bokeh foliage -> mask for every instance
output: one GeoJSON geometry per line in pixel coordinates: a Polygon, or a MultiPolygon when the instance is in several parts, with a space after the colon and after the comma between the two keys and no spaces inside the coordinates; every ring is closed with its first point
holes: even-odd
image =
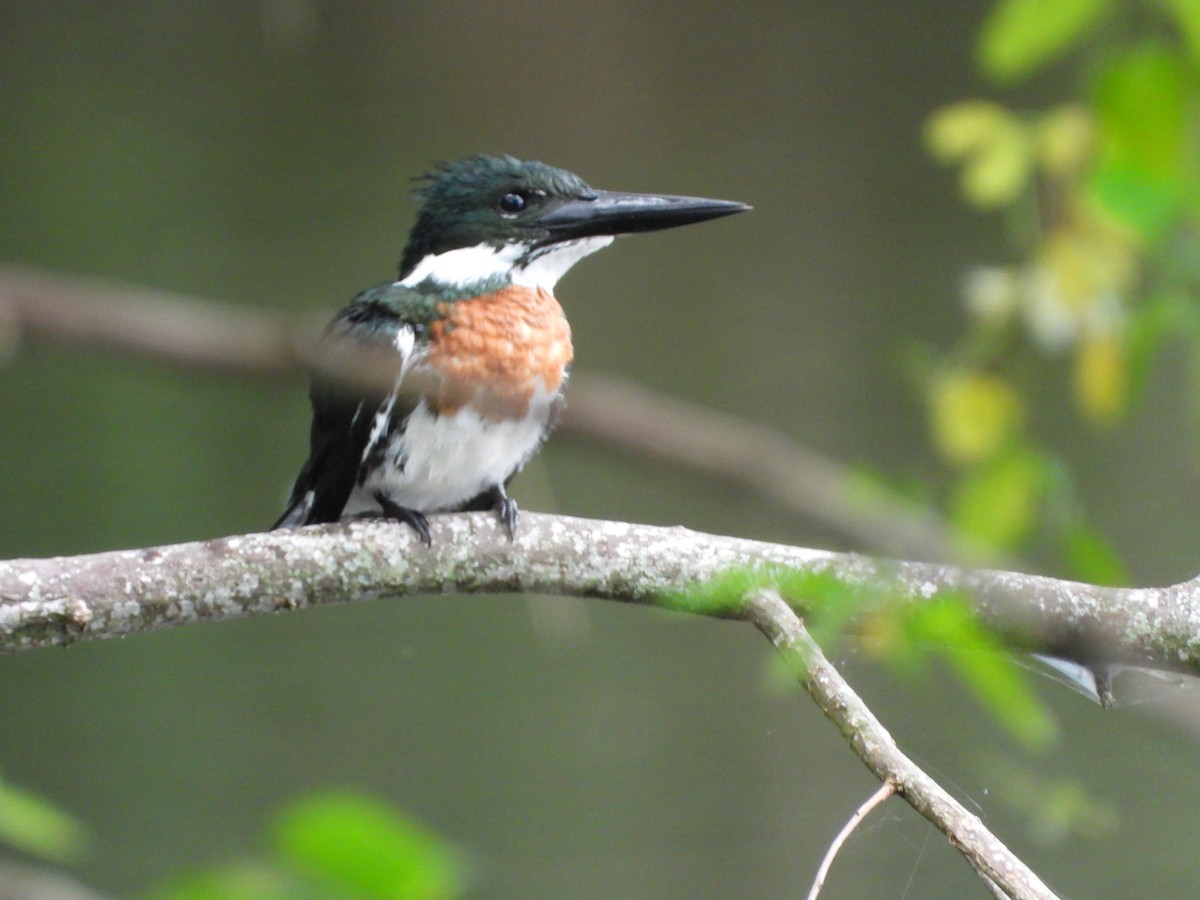
{"type": "Polygon", "coordinates": [[[440,837],[381,802],[349,792],[329,792],[302,798],[275,815],[271,828],[271,850],[267,856],[221,865],[206,871],[189,874],[146,895],[147,900],[315,900],[319,898],[344,898],[348,900],[449,900],[462,894],[466,872],[460,856],[440,837]]]}
{"type": "MultiPolygon", "coordinates": [[[[1056,740],[1057,724],[1032,689],[1025,670],[1014,664],[1008,647],[975,616],[969,595],[946,590],[931,597],[908,597],[889,582],[886,576],[865,583],[848,581],[828,572],[799,570],[765,566],[734,567],[665,600],[667,607],[710,615],[730,615],[760,590],[775,590],[795,609],[802,610],[806,629],[827,653],[833,653],[850,637],[860,640],[870,657],[911,681],[940,663],[959,678],[1009,736],[1030,750],[1047,750],[1056,740]]],[[[803,680],[804,672],[792,672],[803,680]]]]}
{"type": "Polygon", "coordinates": [[[946,502],[954,520],[969,539],[1015,551],[1037,542],[1057,547],[1071,575],[1105,584],[1128,580],[1115,551],[1088,522],[1066,468],[1045,448],[1034,425],[1040,400],[1022,384],[1031,354],[1067,367],[1064,381],[1079,419],[1098,430],[1127,417],[1153,359],[1168,341],[1181,341],[1200,356],[1200,310],[1194,242],[1200,211],[1200,3],[1186,1],[1119,3],[1108,0],[1001,0],[981,27],[977,49],[978,68],[1001,90],[1045,73],[1075,86],[1073,99],[1046,109],[1017,109],[991,98],[962,100],[936,110],[926,123],[926,146],[937,159],[958,167],[963,200],[978,210],[1006,217],[1010,259],[978,267],[964,277],[965,332],[951,350],[922,357],[920,371],[935,448],[956,474],[946,502]]]}

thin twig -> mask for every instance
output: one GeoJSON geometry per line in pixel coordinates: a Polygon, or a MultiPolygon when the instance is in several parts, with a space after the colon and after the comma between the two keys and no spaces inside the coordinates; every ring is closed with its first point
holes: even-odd
{"type": "Polygon", "coordinates": [[[805,689],[842,733],[861,760],[886,785],[893,785],[896,793],[943,832],[973,866],[1015,900],[1048,900],[1057,896],[976,817],[931,778],[899,749],[890,734],[832,665],[809,634],[801,620],[774,589],[757,590],[746,602],[746,611],[753,623],[765,634],[792,665],[805,689]]]}
{"type": "Polygon", "coordinates": [[[833,861],[843,845],[860,823],[878,806],[895,793],[895,789],[890,781],[884,781],[874,793],[862,803],[838,833],[830,845],[820,865],[812,886],[806,900],[817,900],[833,861]]]}

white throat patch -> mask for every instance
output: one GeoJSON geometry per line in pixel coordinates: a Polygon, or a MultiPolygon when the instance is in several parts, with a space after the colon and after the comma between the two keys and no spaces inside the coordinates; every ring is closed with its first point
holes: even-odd
{"type": "Polygon", "coordinates": [[[437,254],[426,255],[400,284],[405,287],[413,287],[428,279],[440,285],[451,287],[463,287],[496,277],[507,277],[525,249],[519,245],[506,245],[498,249],[485,244],[456,249],[437,254]]]}
{"type": "Polygon", "coordinates": [[[498,278],[519,286],[552,291],[559,279],[579,260],[609,245],[613,240],[613,236],[596,236],[558,244],[539,254],[525,266],[518,266],[518,262],[527,251],[527,245],[509,244],[497,248],[484,244],[425,256],[400,284],[405,287],[414,287],[427,279],[449,287],[463,287],[498,278]]]}
{"type": "Polygon", "coordinates": [[[611,244],[614,240],[613,236],[606,235],[579,239],[554,245],[539,255],[526,265],[513,273],[513,282],[519,285],[552,291],[558,280],[577,262],[587,256],[611,244]]]}

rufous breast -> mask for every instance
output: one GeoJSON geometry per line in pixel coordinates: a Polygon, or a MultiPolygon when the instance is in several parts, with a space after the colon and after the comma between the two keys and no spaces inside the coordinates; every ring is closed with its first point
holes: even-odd
{"type": "Polygon", "coordinates": [[[430,347],[427,361],[435,376],[426,398],[437,412],[449,414],[469,404],[487,418],[496,420],[525,418],[536,395],[552,398],[561,391],[573,353],[569,324],[558,301],[549,291],[513,285],[478,297],[447,303],[441,308],[445,315],[430,325],[430,347]]]}

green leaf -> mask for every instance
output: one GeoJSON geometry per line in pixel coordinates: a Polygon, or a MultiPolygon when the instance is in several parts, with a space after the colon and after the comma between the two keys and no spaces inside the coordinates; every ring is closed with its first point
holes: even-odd
{"type": "Polygon", "coordinates": [[[1174,17],[1176,24],[1183,36],[1186,44],[1194,62],[1200,62],[1200,0],[1165,0],[1164,5],[1168,13],[1174,17]]]}
{"type": "Polygon", "coordinates": [[[813,639],[827,651],[831,651],[850,624],[863,613],[894,601],[895,592],[882,585],[852,584],[830,573],[789,570],[778,581],[781,596],[806,610],[805,620],[813,639]]]}
{"type": "Polygon", "coordinates": [[[84,849],[87,835],[83,827],[77,820],[42,798],[17,788],[0,780],[0,840],[31,854],[55,862],[78,861],[84,849]]]}
{"type": "Polygon", "coordinates": [[[1045,747],[1057,737],[1056,723],[1029,686],[1025,670],[1015,665],[999,639],[979,621],[967,599],[959,594],[945,593],[925,603],[918,603],[908,607],[907,629],[911,642],[932,646],[940,653],[998,721],[1023,744],[1034,749],[1045,747]]]}
{"type": "Polygon", "coordinates": [[[1152,365],[1157,361],[1159,352],[1167,341],[1181,338],[1194,343],[1200,335],[1200,312],[1192,297],[1177,292],[1165,292],[1149,296],[1129,310],[1127,350],[1129,358],[1131,392],[1136,393],[1141,391],[1149,377],[1152,365]]]}
{"type": "Polygon", "coordinates": [[[1139,167],[1151,174],[1166,178],[1176,177],[1179,173],[1185,150],[1188,100],[1194,81],[1183,61],[1171,50],[1155,43],[1146,43],[1119,56],[1110,63],[1096,81],[1093,92],[1102,152],[1112,158],[1139,167]]]}
{"type": "Polygon", "coordinates": [[[343,896],[397,900],[429,900],[459,896],[464,879],[462,865],[456,853],[434,833],[376,801],[349,793],[334,793],[303,799],[281,815],[274,829],[278,854],[307,876],[320,878],[339,889],[343,896]]]}
{"type": "Polygon", "coordinates": [[[1115,833],[1119,824],[1118,815],[1110,803],[1093,797],[1077,781],[1040,775],[999,756],[984,760],[988,777],[997,781],[996,795],[1027,817],[1031,836],[1045,844],[1056,844],[1072,836],[1096,839],[1108,837],[1115,833]]]}
{"type": "Polygon", "coordinates": [[[1036,520],[1037,509],[1045,487],[1046,475],[1044,460],[1030,452],[1015,451],[971,472],[959,483],[952,499],[952,513],[955,524],[968,536],[994,547],[1013,547],[1029,535],[1036,520]]]}
{"type": "Polygon", "coordinates": [[[703,615],[730,616],[737,614],[748,595],[759,589],[776,586],[777,568],[748,565],[733,567],[722,571],[704,581],[692,584],[682,590],[667,593],[661,599],[661,605],[666,609],[703,615]]]}
{"type": "Polygon", "coordinates": [[[1129,585],[1131,581],[1129,573],[1116,550],[1106,538],[1083,520],[1071,525],[1064,534],[1065,555],[1072,577],[1093,584],[1115,586],[1129,585]]]}
{"type": "Polygon", "coordinates": [[[1101,20],[1111,4],[1111,0],[999,0],[988,15],[980,33],[977,50],[979,61],[985,74],[1000,82],[1014,82],[1032,74],[1035,70],[1065,53],[1101,20]]]}
{"type": "Polygon", "coordinates": [[[925,127],[925,143],[931,155],[943,162],[962,164],[960,183],[966,199],[979,210],[992,210],[1012,204],[1026,188],[1033,161],[1033,133],[1030,127],[1017,116],[997,103],[973,99],[945,106],[930,115],[925,127]]]}
{"type": "Polygon", "coordinates": [[[1092,197],[1111,215],[1134,230],[1142,238],[1150,242],[1158,241],[1178,216],[1183,206],[1184,198],[1176,183],[1151,174],[1134,164],[1110,160],[1099,164],[1087,184],[1092,197]]]}
{"type": "Polygon", "coordinates": [[[1093,89],[1093,104],[1096,112],[1099,162],[1090,186],[1093,194],[1108,211],[1149,240],[1157,239],[1185,202],[1195,178],[1195,164],[1191,150],[1191,115],[1197,86],[1194,75],[1175,53],[1157,44],[1147,44],[1117,57],[1098,78],[1093,89]]]}

